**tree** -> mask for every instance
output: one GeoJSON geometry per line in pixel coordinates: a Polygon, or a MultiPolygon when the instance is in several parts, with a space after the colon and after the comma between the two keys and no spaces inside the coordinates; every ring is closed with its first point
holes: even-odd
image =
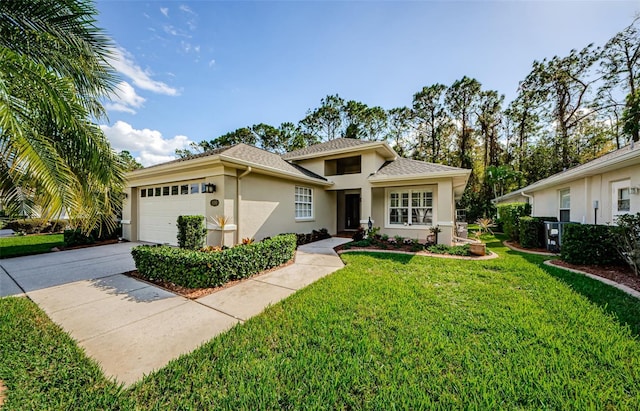
{"type": "Polygon", "coordinates": [[[504,95],[498,95],[497,91],[491,90],[480,92],[477,116],[477,120],[479,127],[479,132],[483,142],[484,147],[483,154],[483,164],[485,169],[489,166],[497,166],[499,161],[498,126],[501,122],[502,112],[501,108],[504,100],[504,95]]]}
{"type": "Polygon", "coordinates": [[[427,160],[435,163],[444,161],[443,149],[447,148],[448,145],[446,141],[452,130],[452,123],[446,112],[443,101],[446,86],[441,84],[435,84],[424,88],[419,92],[414,94],[413,99],[413,115],[416,131],[416,140],[413,152],[413,158],[420,160],[427,160]]]}
{"type": "Polygon", "coordinates": [[[412,110],[407,107],[402,107],[389,110],[387,114],[388,118],[388,128],[385,140],[390,140],[393,148],[400,156],[405,157],[410,153],[412,149],[410,146],[410,135],[413,129],[411,124],[413,116],[412,110]]]}
{"type": "Polygon", "coordinates": [[[119,157],[122,164],[123,164],[124,170],[128,172],[131,171],[144,168],[141,164],[133,157],[129,151],[124,150],[119,153],[119,157]]]}
{"type": "Polygon", "coordinates": [[[445,102],[452,117],[457,124],[458,130],[458,148],[459,164],[461,168],[473,169],[473,161],[472,156],[475,143],[473,140],[473,129],[474,125],[472,117],[478,102],[481,85],[477,80],[465,76],[460,80],[455,81],[445,94],[445,102]]]}
{"type": "Polygon", "coordinates": [[[630,122],[630,126],[625,126],[625,132],[630,133],[630,137],[635,141],[640,141],[640,129],[632,125],[640,123],[640,112],[634,115],[636,112],[632,106],[635,102],[636,93],[640,86],[640,31],[637,26],[640,21],[639,16],[631,24],[608,41],[604,47],[601,62],[601,71],[604,76],[604,84],[600,92],[606,94],[613,88],[621,88],[627,97],[625,108],[627,113],[626,122],[630,122]]]}
{"type": "Polygon", "coordinates": [[[124,179],[123,167],[100,128],[91,122],[93,118],[103,118],[105,111],[100,102],[115,88],[115,73],[107,61],[113,44],[95,24],[96,10],[90,2],[79,0],[13,0],[0,2],[0,165],[1,195],[5,204],[16,207],[26,198],[31,199],[43,217],[52,217],[66,210],[73,224],[87,231],[103,222],[113,227],[115,223],[113,217],[119,208],[124,179]]]}
{"type": "Polygon", "coordinates": [[[586,103],[590,86],[599,79],[593,78],[590,71],[598,56],[598,51],[590,45],[580,51],[572,50],[568,57],[560,57],[556,56],[549,60],[545,59],[541,62],[535,61],[532,70],[523,82],[522,87],[536,95],[542,103],[540,108],[550,123],[555,124],[555,150],[558,155],[553,157],[559,158],[559,162],[554,165],[552,171],[556,172],[571,166],[577,161],[571,148],[572,143],[571,139],[573,129],[586,117],[593,115],[593,110],[587,108],[586,103]]]}
{"type": "Polygon", "coordinates": [[[300,121],[305,133],[313,135],[323,141],[328,141],[342,136],[342,131],[343,121],[342,117],[344,100],[336,94],[327,96],[321,100],[321,106],[312,111],[308,111],[307,116],[300,121]]]}

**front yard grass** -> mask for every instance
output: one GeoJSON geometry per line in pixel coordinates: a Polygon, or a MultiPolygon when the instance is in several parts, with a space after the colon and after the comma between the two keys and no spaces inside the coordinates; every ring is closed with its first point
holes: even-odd
{"type": "Polygon", "coordinates": [[[498,241],[489,244],[501,258],[481,261],[448,260],[407,255],[367,253],[342,255],[348,266],[296,294],[147,377],[129,390],[122,390],[99,375],[93,363],[78,354],[78,348],[62,333],[51,339],[38,330],[53,326],[31,302],[15,298],[0,300],[0,377],[10,389],[4,409],[50,408],[97,409],[584,409],[636,409],[640,408],[640,378],[639,301],[603,284],[566,275],[556,268],[539,266],[544,257],[532,257],[506,250],[498,241]]]}
{"type": "Polygon", "coordinates": [[[37,254],[49,252],[51,248],[64,245],[64,238],[63,234],[44,234],[40,235],[17,236],[0,238],[0,258],[6,258],[27,255],[37,254]]]}

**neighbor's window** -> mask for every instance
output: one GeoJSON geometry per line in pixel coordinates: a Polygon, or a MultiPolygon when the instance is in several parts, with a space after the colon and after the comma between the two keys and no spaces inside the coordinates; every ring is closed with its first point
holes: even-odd
{"type": "Polygon", "coordinates": [[[560,197],[559,216],[559,220],[562,222],[570,222],[570,189],[564,189],[559,192],[560,197]]]}
{"type": "Polygon", "coordinates": [[[404,190],[400,191],[391,191],[389,194],[389,207],[388,212],[389,220],[389,224],[400,225],[432,225],[433,221],[433,192],[426,190],[404,190]]]}
{"type": "Polygon", "coordinates": [[[329,176],[333,175],[337,175],[354,174],[361,173],[361,156],[353,156],[344,158],[329,160],[325,160],[325,175],[329,176]]]}
{"type": "Polygon", "coordinates": [[[619,212],[629,212],[630,210],[630,196],[629,198],[630,191],[628,187],[624,188],[618,189],[618,195],[617,208],[619,212]]]}
{"type": "Polygon", "coordinates": [[[309,219],[313,218],[313,192],[311,188],[303,187],[295,186],[295,219],[309,219]]]}

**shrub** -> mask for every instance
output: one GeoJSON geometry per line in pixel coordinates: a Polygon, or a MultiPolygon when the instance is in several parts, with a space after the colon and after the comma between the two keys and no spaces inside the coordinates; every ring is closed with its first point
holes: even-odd
{"type": "Polygon", "coordinates": [[[435,244],[427,248],[429,252],[436,254],[443,254],[452,255],[467,256],[471,255],[470,250],[470,245],[468,244],[454,246],[450,246],[445,244],[435,244]]]}
{"type": "Polygon", "coordinates": [[[350,245],[353,247],[369,247],[372,243],[373,242],[369,239],[363,239],[363,240],[352,242],[350,245]]]}
{"type": "Polygon", "coordinates": [[[502,224],[504,232],[512,241],[519,241],[519,221],[520,217],[531,215],[531,205],[527,203],[510,203],[508,204],[502,204],[497,206],[500,221],[502,224]]]}
{"type": "Polygon", "coordinates": [[[353,240],[357,242],[362,240],[365,238],[366,234],[366,230],[361,226],[360,226],[353,235],[352,238],[353,240]]]}
{"type": "Polygon", "coordinates": [[[201,248],[204,244],[207,231],[204,225],[204,216],[198,215],[189,215],[185,216],[179,216],[177,220],[178,233],[177,238],[179,247],[185,249],[196,250],[201,248]]]}
{"type": "Polygon", "coordinates": [[[615,244],[619,254],[624,262],[630,266],[636,275],[640,275],[640,212],[635,215],[628,214],[618,217],[617,222],[617,227],[611,227],[616,239],[615,244]]]}
{"type": "Polygon", "coordinates": [[[47,233],[58,232],[62,231],[67,225],[69,223],[65,220],[48,220],[35,218],[31,219],[20,219],[11,221],[7,223],[5,228],[11,229],[16,232],[27,234],[47,233]]]}
{"type": "Polygon", "coordinates": [[[243,246],[239,246],[217,252],[207,252],[163,246],[138,246],[131,249],[137,270],[143,277],[151,279],[161,279],[187,288],[202,288],[219,286],[230,280],[246,278],[250,276],[285,263],[293,258],[296,247],[296,236],[292,234],[286,234],[243,246]]]}
{"type": "Polygon", "coordinates": [[[92,232],[88,234],[83,233],[79,227],[75,229],[71,229],[65,230],[63,234],[64,241],[65,247],[70,247],[80,245],[86,245],[95,243],[96,239],[92,232]]]}
{"type": "Polygon", "coordinates": [[[557,221],[557,217],[530,217],[525,216],[520,217],[519,230],[519,243],[524,248],[546,248],[545,232],[546,228],[545,225],[545,221],[557,221]]]}
{"type": "Polygon", "coordinates": [[[561,260],[574,264],[620,265],[623,261],[617,251],[616,246],[616,237],[611,227],[602,225],[578,224],[568,224],[564,226],[561,243],[561,260]]]}

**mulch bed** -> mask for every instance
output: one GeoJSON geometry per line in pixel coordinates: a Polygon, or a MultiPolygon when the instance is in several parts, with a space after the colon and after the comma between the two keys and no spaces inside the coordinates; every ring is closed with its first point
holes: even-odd
{"type": "Polygon", "coordinates": [[[382,248],[374,244],[366,247],[346,247],[344,246],[350,243],[341,244],[333,248],[337,252],[350,249],[380,251],[395,251],[412,252],[416,252],[412,249],[412,245],[408,245],[402,244],[398,246],[389,244],[387,248],[382,248]]]}
{"type": "Polygon", "coordinates": [[[59,251],[72,250],[77,249],[93,247],[105,245],[115,244],[121,242],[117,239],[110,239],[112,240],[108,240],[98,241],[94,243],[90,244],[77,245],[73,246],[63,247],[54,247],[59,251]]]}
{"type": "Polygon", "coordinates": [[[276,270],[293,264],[294,260],[293,259],[288,262],[279,266],[259,273],[244,279],[230,281],[218,287],[204,288],[191,288],[185,287],[160,279],[150,279],[143,276],[136,270],[123,273],[123,274],[152,284],[186,298],[189,299],[194,300],[205,296],[228,288],[251,279],[253,279],[276,270]]]}
{"type": "Polygon", "coordinates": [[[640,292],[640,277],[636,276],[630,268],[626,266],[606,266],[584,265],[576,265],[567,263],[561,260],[552,260],[551,264],[561,267],[574,269],[581,271],[614,281],[614,282],[625,285],[628,287],[640,292]]]}
{"type": "MultiPolygon", "coordinates": [[[[561,260],[550,260],[550,263],[556,266],[582,271],[594,275],[611,280],[619,284],[621,284],[640,292],[640,278],[634,274],[630,267],[626,266],[609,266],[587,265],[579,265],[571,264],[561,260]]],[[[545,249],[523,249],[517,242],[507,241],[508,245],[523,252],[529,252],[533,251],[538,252],[549,252],[545,249]]]]}
{"type": "Polygon", "coordinates": [[[0,380],[0,408],[3,405],[7,395],[6,392],[8,389],[2,380],[0,380]]]}

